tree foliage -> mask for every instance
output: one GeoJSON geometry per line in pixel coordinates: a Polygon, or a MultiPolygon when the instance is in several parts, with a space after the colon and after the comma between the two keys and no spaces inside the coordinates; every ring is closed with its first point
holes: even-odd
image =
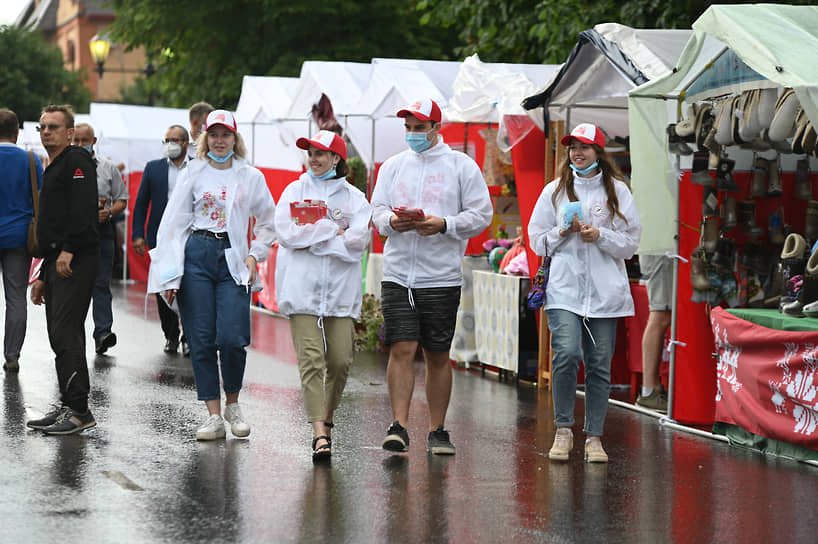
{"type": "MultiPolygon", "coordinates": [[[[615,22],[636,28],[689,28],[712,2],[695,0],[668,2],[664,0],[600,0],[591,2],[579,0],[505,0],[501,2],[494,0],[418,0],[417,7],[422,24],[433,24],[456,30],[461,42],[455,49],[456,55],[467,56],[478,52],[481,60],[493,62],[542,63],[554,64],[564,62],[577,41],[579,33],[600,23],[615,22]]],[[[814,0],[790,0],[789,4],[813,4],[814,0]]],[[[740,3],[727,1],[722,3],[740,3]]]]}
{"type": "Polygon", "coordinates": [[[76,112],[88,112],[91,94],[83,85],[84,72],[68,71],[64,69],[62,55],[56,46],[46,42],[41,33],[17,27],[0,26],[0,57],[2,64],[0,71],[0,106],[13,110],[21,121],[39,119],[42,107],[49,104],[71,104],[76,112]]]}
{"type": "Polygon", "coordinates": [[[203,2],[199,0],[108,0],[117,15],[111,28],[112,38],[133,47],[143,46],[159,70],[147,83],[155,92],[157,103],[175,107],[186,107],[199,100],[205,100],[219,107],[235,108],[241,88],[241,80],[244,75],[298,76],[303,60],[369,61],[373,57],[430,58],[449,59],[457,36],[439,32],[435,25],[421,26],[408,0],[374,0],[367,2],[344,0],[333,3],[315,1],[293,2],[289,0],[235,0],[231,2],[203,2]]]}

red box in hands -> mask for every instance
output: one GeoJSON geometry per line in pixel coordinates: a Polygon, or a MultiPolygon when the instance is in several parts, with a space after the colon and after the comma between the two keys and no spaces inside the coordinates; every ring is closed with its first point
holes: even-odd
{"type": "Polygon", "coordinates": [[[393,212],[400,218],[409,218],[418,221],[425,220],[425,215],[422,209],[412,208],[407,208],[402,206],[393,208],[393,212]]]}
{"type": "Polygon", "coordinates": [[[305,199],[304,201],[296,202],[292,202],[290,205],[291,217],[296,224],[301,225],[314,223],[323,218],[327,218],[327,207],[326,202],[319,200],[315,200],[305,199]]]}

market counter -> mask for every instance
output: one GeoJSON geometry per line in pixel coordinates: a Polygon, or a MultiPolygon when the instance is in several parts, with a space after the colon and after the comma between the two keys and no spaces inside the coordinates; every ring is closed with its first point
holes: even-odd
{"type": "Polygon", "coordinates": [[[799,319],[781,315],[775,310],[725,310],[717,306],[711,312],[711,325],[718,353],[715,421],[735,425],[760,436],[818,450],[818,337],[818,319],[803,318],[799,319]]]}

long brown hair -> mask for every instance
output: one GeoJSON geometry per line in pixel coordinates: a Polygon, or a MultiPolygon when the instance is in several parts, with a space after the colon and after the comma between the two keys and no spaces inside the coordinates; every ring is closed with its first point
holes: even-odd
{"type": "MultiPolygon", "coordinates": [[[[622,174],[603,148],[595,144],[591,144],[596,152],[598,165],[602,172],[602,181],[607,199],[607,205],[611,215],[611,223],[614,216],[620,216],[627,224],[627,219],[619,210],[619,204],[615,189],[614,179],[622,179],[622,174]]],[[[565,192],[571,202],[579,201],[574,189],[574,172],[570,166],[570,156],[567,152],[560,168],[560,175],[557,187],[552,195],[552,205],[556,210],[556,203],[560,193],[565,192]]]]}

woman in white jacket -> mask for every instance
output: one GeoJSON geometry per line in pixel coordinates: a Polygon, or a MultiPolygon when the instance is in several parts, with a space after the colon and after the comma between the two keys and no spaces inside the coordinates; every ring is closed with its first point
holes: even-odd
{"type": "Polygon", "coordinates": [[[251,433],[237,402],[242,386],[246,360],[246,347],[250,342],[250,292],[261,290],[256,264],[266,259],[275,236],[274,223],[275,204],[262,174],[245,160],[246,150],[232,114],[224,110],[215,110],[208,115],[204,131],[198,139],[197,160],[191,161],[179,178],[165,210],[157,233],[157,247],[150,251],[151,261],[148,292],[162,292],[171,305],[176,300],[190,348],[198,399],[206,403],[209,416],[196,433],[197,440],[213,440],[225,437],[225,419],[230,425],[232,435],[244,438],[251,433]],[[254,238],[248,248],[247,233],[251,218],[255,218],[254,238]],[[222,419],[219,366],[226,400],[222,419]]]}
{"type": "Polygon", "coordinates": [[[615,344],[618,317],[634,315],[634,308],[624,261],[634,254],[639,244],[641,226],[630,190],[604,151],[605,139],[601,131],[593,124],[580,124],[560,142],[568,148],[568,155],[560,170],[560,178],[546,185],[535,206],[528,228],[530,241],[535,253],[552,257],[545,304],[554,355],[552,363],[552,390],[557,430],[549,456],[553,460],[567,460],[572,449],[576,382],[580,360],[585,364],[585,460],[589,462],[608,462],[608,457],[601,442],[610,388],[610,366],[615,344]]]}
{"type": "Polygon", "coordinates": [[[371,208],[364,194],[347,182],[346,147],[342,138],[333,132],[321,130],[312,139],[298,138],[297,146],[308,151],[309,170],[287,186],[279,200],[275,220],[280,248],[277,258],[275,279],[277,300],[280,312],[288,316],[302,384],[303,399],[308,422],[313,426],[312,455],[314,461],[329,459],[331,455],[331,432],[334,412],[340,402],[353,358],[354,321],[360,316],[362,297],[362,278],[361,259],[368,244],[371,208]],[[322,201],[327,204],[327,216],[312,223],[298,224],[291,215],[291,204],[305,200],[322,201]]]}

